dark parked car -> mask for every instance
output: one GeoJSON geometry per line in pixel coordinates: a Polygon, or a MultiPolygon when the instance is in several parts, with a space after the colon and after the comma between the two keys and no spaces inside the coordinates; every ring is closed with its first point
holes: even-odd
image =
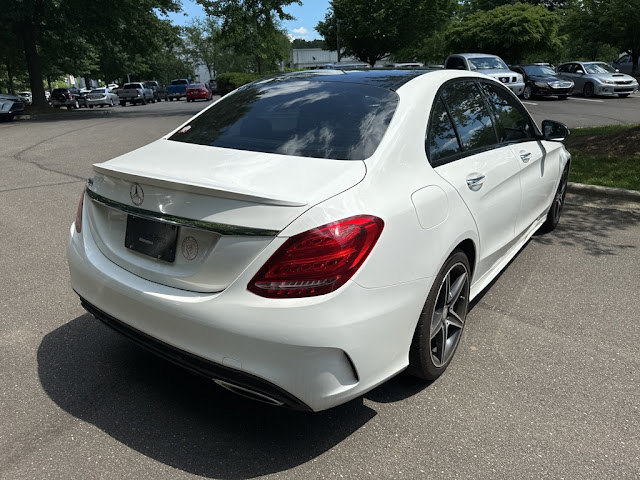
{"type": "Polygon", "coordinates": [[[80,91],[75,88],[57,88],[59,89],[54,89],[51,95],[51,103],[53,107],[57,108],[66,107],[68,110],[80,108],[80,91]]]}
{"type": "Polygon", "coordinates": [[[25,104],[18,95],[12,94],[0,94],[0,121],[8,120],[12,120],[16,115],[20,115],[24,112],[25,104]]]}
{"type": "Polygon", "coordinates": [[[536,96],[556,96],[561,99],[566,99],[573,92],[574,86],[574,82],[570,80],[565,80],[559,77],[553,68],[548,64],[533,64],[529,65],[518,65],[510,67],[512,70],[523,75],[525,84],[522,97],[527,100],[536,96]]]}
{"type": "Polygon", "coordinates": [[[168,101],[168,93],[166,87],[158,82],[159,81],[147,81],[143,82],[144,86],[152,90],[154,96],[154,100],[160,102],[161,100],[168,101]]]}

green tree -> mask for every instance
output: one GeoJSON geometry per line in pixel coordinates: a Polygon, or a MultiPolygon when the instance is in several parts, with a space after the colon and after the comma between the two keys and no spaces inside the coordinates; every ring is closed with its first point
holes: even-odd
{"type": "Polygon", "coordinates": [[[301,0],[197,0],[204,8],[208,15],[222,20],[221,30],[227,44],[237,55],[250,57],[253,62],[253,69],[259,73],[273,68],[277,62],[284,60],[288,57],[290,46],[282,41],[287,36],[280,28],[279,21],[294,19],[282,9],[291,4],[301,4],[301,0]]]}
{"type": "MultiPolygon", "coordinates": [[[[106,74],[109,79],[132,71],[149,72],[147,55],[158,47],[158,38],[162,38],[160,34],[169,31],[168,22],[158,19],[156,12],[164,13],[179,9],[179,0],[111,0],[107,9],[102,2],[87,2],[83,0],[13,0],[3,3],[0,9],[0,23],[5,31],[12,35],[18,47],[23,53],[35,106],[43,109],[47,106],[44,94],[43,79],[54,77],[61,72],[82,75],[106,74]]],[[[7,59],[6,48],[0,48],[0,54],[4,54],[5,64],[7,59]]]]}
{"type": "Polygon", "coordinates": [[[324,40],[317,39],[309,41],[302,39],[296,38],[291,41],[291,47],[294,49],[307,49],[318,48],[325,49],[326,47],[324,40]]]}
{"type": "Polygon", "coordinates": [[[542,6],[535,6],[530,4],[516,3],[512,5],[504,5],[489,11],[479,11],[471,14],[459,21],[452,23],[447,32],[450,50],[459,52],[466,51],[477,51],[495,54],[500,56],[506,61],[512,63],[518,63],[526,57],[534,55],[547,55],[562,47],[562,39],[559,34],[560,18],[556,12],[552,12],[542,6]]]}
{"type": "Polygon", "coordinates": [[[606,44],[613,46],[620,52],[628,52],[633,58],[633,72],[640,73],[638,62],[640,55],[640,0],[583,0],[582,2],[578,2],[567,16],[566,28],[573,42],[578,42],[586,47],[583,53],[590,60],[598,58],[596,55],[601,52],[606,44]]]}
{"type": "Polygon", "coordinates": [[[566,8],[569,0],[469,0],[462,2],[469,11],[473,12],[481,10],[488,11],[500,6],[507,5],[512,5],[518,3],[528,3],[534,5],[540,5],[550,10],[566,8]]]}
{"type": "Polygon", "coordinates": [[[351,55],[373,66],[377,61],[393,53],[416,44],[422,39],[430,35],[444,19],[450,17],[457,2],[446,0],[332,0],[324,21],[319,22],[315,29],[323,36],[329,50],[338,50],[339,57],[344,54],[351,55]]]}

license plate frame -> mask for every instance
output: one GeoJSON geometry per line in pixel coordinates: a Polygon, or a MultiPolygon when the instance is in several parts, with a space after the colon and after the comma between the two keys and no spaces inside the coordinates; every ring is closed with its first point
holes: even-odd
{"type": "Polygon", "coordinates": [[[126,248],[147,256],[170,263],[175,261],[176,250],[179,226],[129,214],[127,218],[126,230],[124,243],[126,248]]]}

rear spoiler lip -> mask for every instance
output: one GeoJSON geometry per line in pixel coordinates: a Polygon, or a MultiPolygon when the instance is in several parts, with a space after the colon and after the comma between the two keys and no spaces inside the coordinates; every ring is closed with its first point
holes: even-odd
{"type": "Polygon", "coordinates": [[[186,227],[213,232],[223,236],[245,236],[268,237],[275,237],[280,232],[277,230],[272,230],[211,222],[191,219],[178,216],[155,212],[124,204],[107,198],[100,195],[92,190],[87,185],[86,190],[87,196],[93,200],[107,206],[135,216],[173,225],[186,227]]]}
{"type": "Polygon", "coordinates": [[[222,198],[256,203],[266,205],[289,207],[304,207],[308,203],[287,199],[261,196],[248,192],[230,190],[202,184],[196,182],[188,183],[178,180],[173,180],[166,178],[148,176],[121,169],[106,168],[98,164],[93,164],[95,172],[109,176],[115,176],[135,183],[139,183],[157,186],[162,188],[222,198]]]}

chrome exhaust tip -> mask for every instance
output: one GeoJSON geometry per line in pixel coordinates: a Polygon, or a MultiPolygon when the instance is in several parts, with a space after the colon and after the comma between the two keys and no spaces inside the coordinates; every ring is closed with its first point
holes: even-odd
{"type": "Polygon", "coordinates": [[[218,385],[238,395],[257,401],[275,406],[282,406],[285,404],[280,401],[268,396],[264,394],[241,386],[230,383],[226,381],[214,378],[213,381],[218,385]]]}

